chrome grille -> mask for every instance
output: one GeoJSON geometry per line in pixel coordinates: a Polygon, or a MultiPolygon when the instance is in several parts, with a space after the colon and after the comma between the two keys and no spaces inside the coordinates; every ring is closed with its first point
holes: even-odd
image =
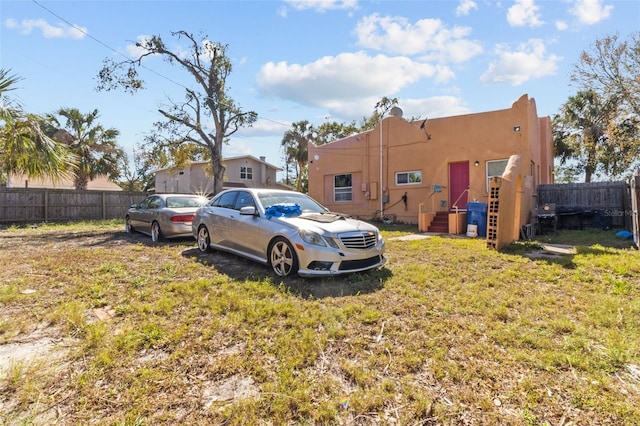
{"type": "Polygon", "coordinates": [[[375,246],[377,238],[376,232],[372,231],[365,232],[353,232],[341,234],[339,235],[339,239],[346,248],[355,249],[368,249],[375,246]]]}

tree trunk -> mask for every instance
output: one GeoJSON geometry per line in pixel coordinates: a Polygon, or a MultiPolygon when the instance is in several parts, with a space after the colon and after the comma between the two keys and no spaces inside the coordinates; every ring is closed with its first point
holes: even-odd
{"type": "Polygon", "coordinates": [[[75,181],[75,186],[76,190],[85,190],[87,189],[89,180],[87,176],[76,176],[75,181]]]}
{"type": "Polygon", "coordinates": [[[304,163],[298,161],[297,164],[297,169],[298,169],[297,173],[296,190],[299,192],[303,191],[302,190],[302,177],[304,165],[304,163]]]}
{"type": "Polygon", "coordinates": [[[592,172],[591,168],[586,168],[585,171],[585,183],[589,183],[591,182],[592,172]]]}
{"type": "Polygon", "coordinates": [[[223,190],[224,182],[224,178],[225,168],[219,158],[212,157],[211,161],[212,165],[213,175],[213,195],[217,194],[223,190]]]}

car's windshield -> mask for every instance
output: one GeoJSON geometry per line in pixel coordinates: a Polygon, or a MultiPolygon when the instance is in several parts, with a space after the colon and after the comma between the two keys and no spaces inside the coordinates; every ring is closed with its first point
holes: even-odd
{"type": "Polygon", "coordinates": [[[258,196],[261,203],[265,209],[271,206],[278,205],[295,204],[299,205],[303,213],[319,213],[328,211],[324,207],[306,195],[297,193],[278,192],[260,193],[258,196]]]}

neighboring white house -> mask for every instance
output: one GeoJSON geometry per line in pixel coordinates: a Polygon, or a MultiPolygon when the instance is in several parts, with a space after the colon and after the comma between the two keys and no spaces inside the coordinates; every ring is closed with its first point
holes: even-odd
{"type": "MultiPolygon", "coordinates": [[[[67,178],[56,180],[49,178],[30,178],[23,175],[13,174],[7,177],[6,188],[36,188],[59,189],[75,189],[75,185],[73,179],[67,178]]],[[[106,175],[102,175],[88,182],[87,190],[102,191],[122,191],[122,188],[112,181],[110,181],[106,175]]]]}
{"type": "MultiPolygon", "coordinates": [[[[249,155],[226,158],[223,161],[225,166],[224,187],[242,187],[261,188],[268,187],[275,188],[284,186],[276,182],[276,175],[280,168],[265,161],[265,156],[258,158],[249,155]]],[[[200,161],[191,163],[181,170],[169,169],[160,169],[155,172],[155,191],[159,193],[192,193],[209,194],[213,193],[213,179],[211,175],[209,161],[200,161]]]]}

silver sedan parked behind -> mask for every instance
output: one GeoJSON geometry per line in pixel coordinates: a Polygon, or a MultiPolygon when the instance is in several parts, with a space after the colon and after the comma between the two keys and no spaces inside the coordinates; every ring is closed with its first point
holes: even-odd
{"type": "Polygon", "coordinates": [[[154,194],[149,196],[139,204],[133,204],[125,216],[125,229],[128,234],[135,230],[150,236],[154,242],[164,238],[186,237],[191,236],[191,224],[196,210],[209,201],[206,197],[190,194],[154,194]]]}
{"type": "Polygon", "coordinates": [[[197,211],[192,224],[192,231],[200,251],[204,252],[211,248],[229,252],[269,265],[277,275],[283,277],[297,273],[302,276],[334,275],[367,270],[380,267],[385,264],[384,249],[385,245],[379,231],[375,226],[342,214],[331,212],[307,195],[293,191],[266,189],[229,189],[218,194],[208,203],[197,211]]]}

